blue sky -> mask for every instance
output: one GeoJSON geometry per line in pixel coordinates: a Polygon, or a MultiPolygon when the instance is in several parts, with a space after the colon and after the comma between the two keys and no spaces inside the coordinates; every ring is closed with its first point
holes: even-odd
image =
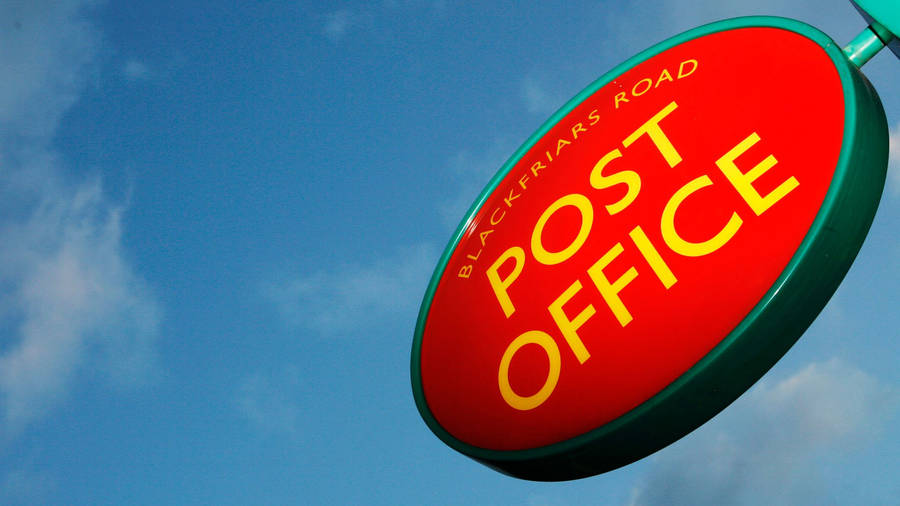
{"type": "MultiPolygon", "coordinates": [[[[655,504],[893,504],[900,495],[900,367],[900,263],[900,61],[885,50],[864,68],[883,98],[892,134],[892,169],[872,231],[843,285],[806,335],[760,383],[719,416],[683,440],[636,464],[597,477],[559,484],[529,483],[506,477],[453,452],[430,433],[413,406],[407,364],[418,305],[437,257],[466,208],[503,161],[560,105],[615,64],[654,43],[702,23],[747,14],[788,15],[815,25],[844,45],[865,26],[848,1],[686,1],[483,3],[415,0],[352,3],[272,2],[129,2],[13,0],[0,3],[0,291],[0,503],[7,504],[655,504]]],[[[784,83],[801,91],[816,83],[784,83]]]]}

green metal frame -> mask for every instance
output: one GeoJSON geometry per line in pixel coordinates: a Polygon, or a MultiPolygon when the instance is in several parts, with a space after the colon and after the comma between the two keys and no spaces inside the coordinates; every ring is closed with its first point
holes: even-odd
{"type": "Polygon", "coordinates": [[[411,379],[416,406],[428,426],[439,438],[454,449],[497,470],[524,479],[554,481],[579,478],[605,472],[638,460],[668,445],[697,428],[734,401],[781,358],[821,311],[843,278],[861,246],[876,211],[885,180],[888,151],[888,129],[882,105],[874,89],[833,40],[819,30],[795,20],[770,17],[751,17],[726,20],[695,28],[649,48],[612,69],[568,102],[520,147],[489,182],[458,227],[440,259],[424,297],[415,331],[411,361],[411,379]],[[563,442],[528,450],[500,451],[476,447],[456,439],[439,424],[428,407],[420,374],[422,337],[434,294],[451,256],[471,220],[518,161],[560,120],[596,91],[639,63],[687,41],[718,32],[749,27],[771,27],[791,31],[813,40],[827,52],[838,72],[844,89],[845,127],[839,161],[830,187],[814,223],[783,273],[749,315],[720,343],[688,371],[658,394],[612,422],[563,442]]]}

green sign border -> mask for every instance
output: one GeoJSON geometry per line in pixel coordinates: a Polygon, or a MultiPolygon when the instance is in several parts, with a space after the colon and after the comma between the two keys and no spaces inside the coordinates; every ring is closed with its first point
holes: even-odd
{"type": "Polygon", "coordinates": [[[782,357],[818,315],[840,283],[861,246],[874,217],[885,182],[888,154],[888,126],[879,97],[867,79],[847,60],[839,45],[818,29],[796,20],[771,17],[746,17],[721,21],[687,31],[641,52],[611,70],[570,100],[534,133],[497,172],[468,211],[442,255],[432,277],[419,312],[412,349],[411,366],[412,389],[417,407],[428,427],[450,447],[501,472],[524,479],[550,481],[573,479],[605,472],[638,460],[676,441],[709,420],[749,388],[782,357]],[[451,256],[471,220],[518,161],[559,121],[597,90],[645,60],[685,42],[713,33],[749,27],[770,27],[791,31],[814,41],[826,51],[838,71],[844,92],[845,122],[842,150],[831,185],[811,228],[782,274],[748,316],[698,363],[656,395],[615,420],[566,441],[528,450],[500,451],[476,447],[456,439],[439,424],[428,407],[420,374],[422,337],[434,294],[451,256]]]}

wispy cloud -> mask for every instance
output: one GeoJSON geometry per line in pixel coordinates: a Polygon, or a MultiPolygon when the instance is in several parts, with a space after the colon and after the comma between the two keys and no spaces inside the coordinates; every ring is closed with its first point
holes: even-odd
{"type": "Polygon", "coordinates": [[[417,8],[426,7],[438,12],[443,11],[448,8],[446,0],[385,0],[381,3],[388,9],[405,8],[417,8]]]}
{"type": "Polygon", "coordinates": [[[331,40],[335,42],[339,41],[345,36],[349,29],[355,25],[358,19],[356,14],[352,11],[348,9],[342,9],[326,14],[323,29],[324,34],[331,40]]]}
{"type": "Polygon", "coordinates": [[[131,383],[152,369],[153,342],[157,332],[158,310],[143,281],[135,274],[122,248],[122,206],[110,203],[99,180],[74,181],[63,174],[65,165],[49,146],[60,118],[79,96],[97,49],[98,36],[81,12],[93,2],[66,1],[59,2],[0,3],[0,19],[15,20],[16,30],[0,30],[0,46],[15,49],[0,52],[0,64],[7,78],[0,82],[0,435],[9,438],[49,411],[66,396],[81,372],[98,371],[121,384],[131,383]]]}
{"type": "Polygon", "coordinates": [[[550,115],[563,105],[564,101],[561,97],[547,91],[545,87],[534,78],[528,77],[522,80],[521,89],[521,95],[528,112],[533,114],[550,115]]]}
{"type": "Polygon", "coordinates": [[[555,497],[551,494],[537,493],[531,493],[526,499],[526,506],[563,506],[568,503],[563,499],[559,497],[555,497]]]}
{"type": "MultiPolygon", "coordinates": [[[[696,0],[688,3],[677,0],[666,0],[662,2],[653,2],[661,15],[657,20],[663,22],[668,19],[677,25],[677,29],[740,15],[768,15],[792,17],[814,25],[833,34],[835,25],[846,24],[846,15],[853,15],[854,8],[848,3],[839,16],[832,9],[822,9],[820,0],[800,0],[792,2],[784,2],[777,0],[760,0],[752,3],[739,0],[696,0]]],[[[650,4],[649,0],[640,0],[644,4],[650,4]]],[[[858,28],[854,25],[850,27],[851,31],[858,28]]]]}
{"type": "Polygon", "coordinates": [[[0,133],[9,146],[17,145],[23,140],[46,140],[55,130],[63,113],[77,100],[85,80],[87,67],[92,65],[100,38],[83,17],[82,11],[93,2],[74,0],[57,1],[49,0],[37,0],[26,2],[0,2],[0,17],[6,24],[0,32],[0,66],[4,76],[0,83],[0,133]]]}
{"type": "Polygon", "coordinates": [[[674,504],[709,505],[734,504],[822,504],[828,502],[829,487],[822,477],[826,469],[830,452],[837,448],[861,447],[876,441],[890,416],[897,410],[898,387],[885,385],[866,373],[837,359],[826,362],[810,364],[792,376],[772,385],[764,381],[717,419],[710,427],[706,427],[655,457],[649,474],[634,492],[632,505],[674,504]]]}
{"type": "Polygon", "coordinates": [[[448,192],[451,197],[439,203],[437,209],[440,217],[446,226],[455,227],[460,223],[466,211],[476,199],[481,191],[502,166],[516,148],[515,144],[507,139],[495,139],[493,143],[483,149],[477,150],[462,150],[453,155],[447,163],[447,169],[456,187],[454,191],[448,192]]]}
{"type": "Polygon", "coordinates": [[[891,130],[890,139],[888,182],[888,186],[893,196],[900,196],[900,122],[891,130]]]}
{"type": "Polygon", "coordinates": [[[391,256],[378,259],[369,264],[353,264],[308,274],[287,275],[264,285],[263,290],[266,297],[274,304],[285,323],[293,327],[304,328],[321,334],[330,335],[351,333],[370,325],[383,323],[387,318],[399,315],[414,315],[438,257],[435,247],[423,244],[404,249],[391,256]]]}
{"type": "Polygon", "coordinates": [[[58,486],[55,480],[47,473],[36,470],[32,462],[28,461],[18,463],[0,479],[0,501],[4,504],[32,504],[36,505],[48,503],[50,498],[56,491],[58,486]]]}
{"type": "Polygon", "coordinates": [[[257,373],[244,378],[238,387],[236,399],[236,406],[240,414],[256,428],[268,434],[279,436],[296,436],[301,434],[303,418],[303,402],[306,392],[298,368],[288,367],[279,374],[257,373]]]}
{"type": "Polygon", "coordinates": [[[134,274],[122,250],[121,208],[106,203],[100,184],[96,182],[67,187],[58,182],[35,189],[32,204],[16,211],[25,213],[24,219],[4,220],[0,226],[0,284],[6,289],[1,308],[10,332],[4,339],[5,345],[0,360],[0,396],[2,400],[3,432],[16,433],[28,423],[50,410],[65,394],[79,369],[89,362],[118,382],[129,383],[144,377],[152,367],[152,344],[157,330],[158,312],[141,279],[134,274]]]}
{"type": "Polygon", "coordinates": [[[150,78],[152,74],[150,67],[145,63],[141,61],[133,59],[126,61],[122,68],[122,73],[127,80],[132,81],[142,81],[150,78]]]}
{"type": "Polygon", "coordinates": [[[413,14],[420,15],[425,11],[434,17],[442,17],[448,10],[445,0],[386,0],[381,2],[356,5],[352,8],[343,8],[326,13],[321,17],[322,23],[322,33],[330,40],[335,43],[342,41],[350,34],[372,33],[377,30],[391,30],[397,21],[397,16],[413,14]]]}

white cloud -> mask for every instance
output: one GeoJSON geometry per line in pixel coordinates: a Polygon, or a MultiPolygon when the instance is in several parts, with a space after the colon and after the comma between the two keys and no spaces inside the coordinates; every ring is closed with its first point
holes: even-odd
{"type": "Polygon", "coordinates": [[[32,504],[36,505],[49,503],[52,496],[58,489],[56,481],[46,473],[36,470],[31,460],[21,463],[5,474],[0,482],[0,501],[4,504],[32,504]]]}
{"type": "Polygon", "coordinates": [[[888,178],[888,186],[891,192],[895,196],[900,196],[900,122],[891,130],[890,139],[889,161],[888,178]]]}
{"type": "Polygon", "coordinates": [[[847,42],[862,28],[863,21],[849,2],[813,0],[797,0],[789,2],[778,0],[761,0],[750,2],[743,0],[631,0],[627,9],[630,22],[625,22],[614,16],[604,16],[602,22],[606,24],[602,30],[610,36],[602,38],[603,54],[615,54],[625,51],[620,60],[669,37],[700,25],[738,16],[753,16],[757,15],[789,17],[802,21],[820,29],[840,43],[847,42]],[[640,24],[640,29],[635,29],[636,23],[640,24]]]}
{"type": "Polygon", "coordinates": [[[336,43],[342,40],[350,33],[370,33],[374,30],[388,30],[392,23],[395,23],[397,15],[404,15],[410,12],[420,13],[424,10],[429,12],[433,17],[441,17],[447,12],[447,6],[445,0],[385,0],[381,2],[357,5],[352,8],[343,8],[327,13],[323,16],[322,32],[327,38],[336,43]]]}
{"type": "Polygon", "coordinates": [[[306,392],[298,370],[292,366],[277,375],[259,373],[246,377],[240,384],[237,391],[236,406],[240,414],[254,426],[266,433],[285,436],[296,436],[301,434],[302,417],[303,413],[302,404],[306,392]]]}
{"type": "Polygon", "coordinates": [[[555,497],[549,494],[537,493],[532,493],[526,499],[526,506],[563,506],[568,503],[560,497],[555,497]]]}
{"type": "Polygon", "coordinates": [[[145,80],[151,77],[151,68],[146,64],[138,60],[130,59],[122,66],[122,72],[126,79],[133,81],[145,80]]]}
{"type": "Polygon", "coordinates": [[[55,130],[62,115],[77,99],[85,80],[87,67],[91,64],[100,39],[82,14],[94,2],[74,0],[37,0],[25,2],[0,2],[0,19],[5,20],[5,28],[0,31],[0,74],[4,75],[0,83],[0,130],[5,144],[18,145],[22,140],[46,140],[55,130]]]}
{"type": "Polygon", "coordinates": [[[635,491],[632,505],[674,504],[709,505],[734,504],[820,504],[828,502],[829,486],[824,478],[831,455],[856,447],[863,447],[877,440],[887,420],[897,407],[898,389],[881,383],[871,376],[837,359],[812,364],[790,377],[771,386],[765,380],[708,426],[653,457],[650,473],[635,491]]]}
{"type": "Polygon", "coordinates": [[[326,36],[334,42],[341,40],[347,32],[356,22],[356,17],[352,11],[348,9],[342,9],[337,11],[329,13],[325,17],[325,23],[323,29],[326,36]]]}
{"type": "MultiPolygon", "coordinates": [[[[681,2],[677,0],[668,0],[658,5],[661,22],[667,19],[680,26],[696,25],[739,15],[763,15],[791,17],[814,25],[834,36],[834,28],[847,23],[848,15],[852,15],[855,11],[849,2],[839,7],[843,11],[837,11],[833,8],[823,8],[821,0],[799,0],[792,2],[785,2],[778,0],[760,0],[753,2],[746,2],[742,0],[696,0],[692,2],[681,2]]],[[[849,20],[858,23],[845,28],[843,30],[859,30],[862,23],[862,17],[849,20]]]]}
{"type": "Polygon", "coordinates": [[[81,367],[88,363],[98,367],[118,382],[127,384],[144,377],[152,366],[152,344],[156,331],[158,312],[143,283],[133,272],[124,257],[121,245],[121,209],[105,202],[99,183],[90,183],[68,188],[56,182],[37,190],[31,205],[25,207],[26,219],[4,220],[0,226],[0,283],[5,289],[2,309],[12,335],[4,339],[0,360],[0,392],[4,432],[14,433],[52,408],[66,392],[81,367]]]}
{"type": "Polygon", "coordinates": [[[289,325],[329,335],[352,332],[382,322],[387,318],[399,315],[414,317],[430,275],[438,257],[436,249],[428,245],[418,245],[405,249],[390,257],[379,258],[368,264],[347,265],[334,270],[301,275],[286,276],[279,280],[267,283],[263,289],[265,296],[273,302],[284,321],[289,325]]]}
{"type": "Polygon", "coordinates": [[[479,151],[463,150],[458,152],[449,160],[448,165],[449,172],[456,185],[455,191],[451,192],[452,197],[438,204],[437,209],[440,217],[446,226],[455,228],[460,223],[469,207],[474,203],[480,192],[500,169],[505,161],[513,154],[516,145],[506,139],[495,139],[493,143],[485,149],[479,151]]]}
{"type": "Polygon", "coordinates": [[[0,67],[5,77],[0,83],[0,436],[14,436],[31,422],[50,411],[72,388],[81,373],[97,371],[122,385],[144,378],[153,365],[152,344],[157,331],[158,310],[141,279],[135,275],[122,249],[122,207],[109,203],[98,180],[74,182],[62,174],[64,165],[49,147],[61,117],[79,96],[96,53],[99,37],[85,18],[85,11],[93,2],[65,1],[37,1],[0,3],[0,19],[13,20],[15,29],[0,30],[0,67]]]}
{"type": "Polygon", "coordinates": [[[521,90],[521,94],[527,110],[530,113],[538,114],[542,116],[550,115],[563,105],[563,100],[547,92],[545,88],[533,78],[528,77],[522,81],[521,90]]]}
{"type": "Polygon", "coordinates": [[[437,12],[442,12],[448,8],[446,0],[384,0],[382,3],[384,7],[388,9],[407,8],[420,8],[425,7],[437,12]]]}

